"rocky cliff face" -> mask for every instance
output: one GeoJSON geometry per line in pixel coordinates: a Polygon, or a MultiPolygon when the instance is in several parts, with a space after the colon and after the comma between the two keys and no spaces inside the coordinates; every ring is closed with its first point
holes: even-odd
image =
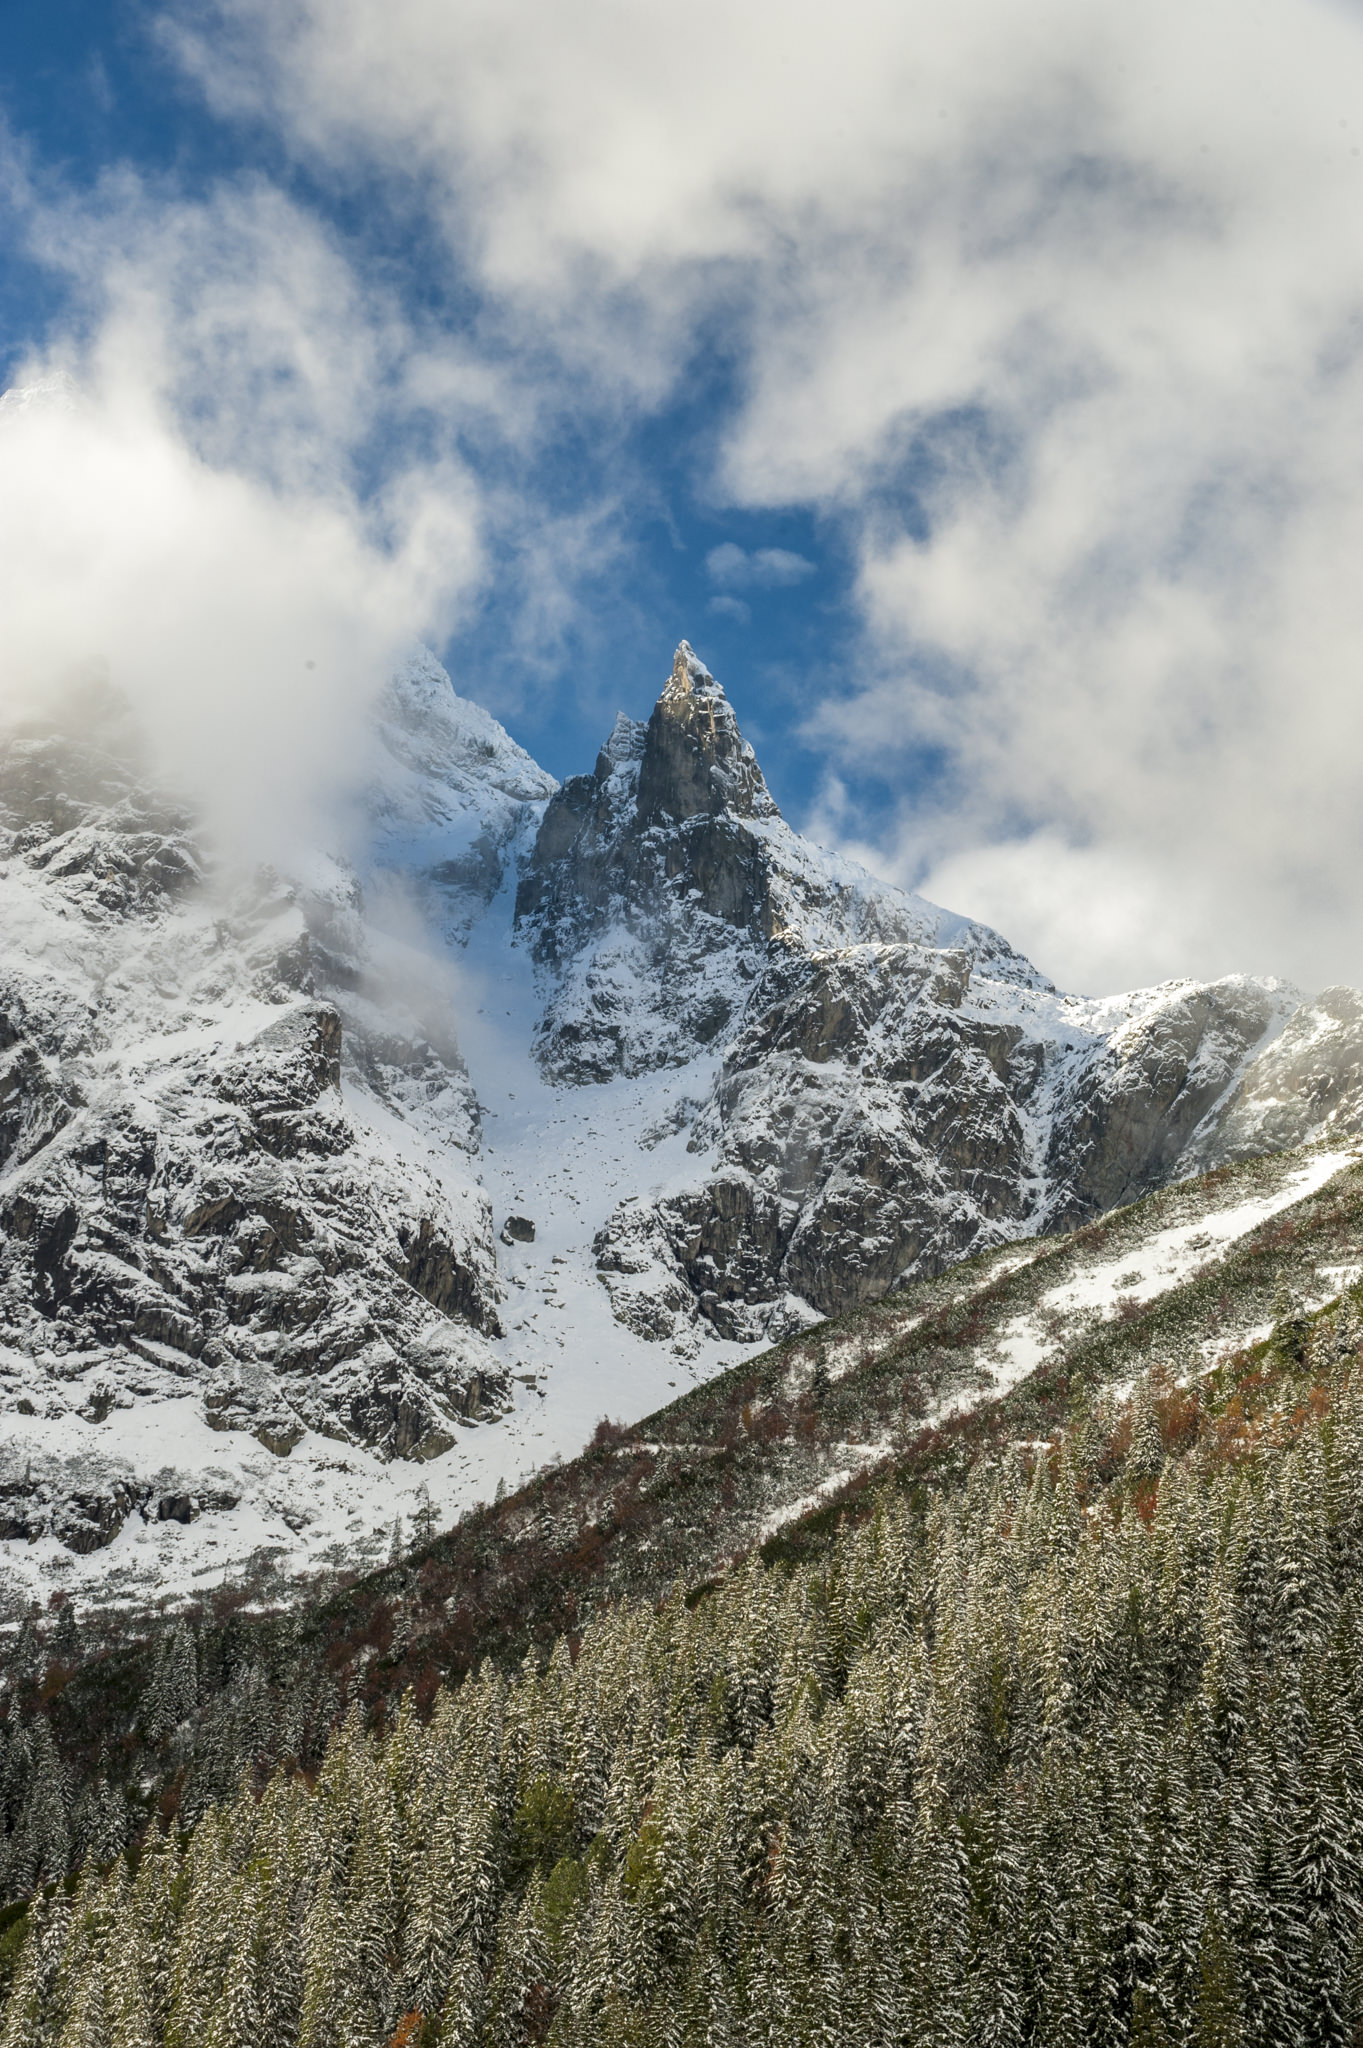
{"type": "MultiPolygon", "coordinates": [[[[578,1083],[694,1059],[702,1046],[722,1048],[718,1074],[695,1107],[690,1147],[709,1164],[693,1183],[646,1205],[625,1201],[596,1239],[599,1269],[620,1314],[643,1333],[676,1335],[699,1317],[729,1337],[751,1341],[867,1299],[1003,1240],[1075,1223],[1175,1178],[1194,1139],[1202,1146],[1249,1062],[1281,1029],[1301,999],[1280,984],[1234,979],[1203,987],[1183,983],[1103,1004],[1061,996],[996,934],[890,887],[799,840],[782,822],[722,691],[684,644],[647,727],[618,725],[592,776],[570,781],[549,806],[518,894],[517,916],[546,974],[539,1056],[556,1079],[578,1083]]],[[[1289,1121],[1297,1143],[1309,1119],[1289,1121]]]]}
{"type": "Polygon", "coordinates": [[[382,1119],[403,1105],[464,1159],[477,1145],[476,1107],[451,1041],[443,1055],[397,1007],[375,1008],[358,885],[332,863],[307,888],[263,872],[234,885],[210,879],[187,812],[154,791],[128,717],[110,693],[94,693],[57,728],[11,731],[0,742],[0,1406],[53,1430],[7,1427],[0,1465],[0,1539],[55,1534],[77,1552],[108,1544],[131,1512],[182,1518],[233,1496],[178,1471],[175,1442],[151,1442],[139,1461],[81,1427],[194,1394],[211,1429],[244,1432],[283,1457],[309,1431],[399,1457],[430,1457],[449,1447],[458,1420],[498,1406],[506,1377],[488,1341],[499,1329],[490,1211],[468,1172],[462,1195],[390,1143],[382,1119]]]}
{"type": "Polygon", "coordinates": [[[1199,1171],[1295,1146],[1322,1136],[1348,1136],[1363,1129],[1363,995],[1350,988],[1329,988],[1294,1011],[1282,1032],[1237,1081],[1224,1104],[1188,1146],[1186,1168],[1199,1171]]]}
{"type": "Polygon", "coordinates": [[[425,655],[412,659],[381,695],[368,778],[369,844],[352,866],[318,852],[293,875],[212,873],[189,812],[155,785],[127,716],[107,691],[0,745],[0,1553],[34,1585],[79,1561],[105,1585],[165,1583],[179,1542],[201,1576],[265,1555],[337,1563],[363,1554],[426,1473],[444,1519],[530,1462],[577,1450],[601,1412],[636,1415],[749,1348],[1001,1243],[1077,1223],[1208,1165],[1363,1128],[1363,997],[1335,989],[1309,1003],[1274,981],[1182,982],[1100,1002],[1064,996],[998,936],[807,844],[783,820],[723,690],[685,643],[647,723],[620,716],[591,770],[559,787],[425,655]]]}
{"type": "Polygon", "coordinates": [[[687,1063],[703,1048],[722,1041],[751,1014],[754,986],[774,961],[807,956],[811,948],[860,941],[953,944],[972,960],[986,958],[1029,985],[1041,978],[994,934],[876,882],[853,864],[814,851],[784,824],[722,689],[684,642],[647,726],[620,717],[591,774],[571,778],[548,804],[519,886],[515,920],[548,978],[537,1048],[543,1067],[558,1081],[578,1083],[687,1063]]]}

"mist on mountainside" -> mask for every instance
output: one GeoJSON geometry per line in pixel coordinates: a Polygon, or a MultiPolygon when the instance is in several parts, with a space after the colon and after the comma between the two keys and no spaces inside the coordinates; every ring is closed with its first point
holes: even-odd
{"type": "Polygon", "coordinates": [[[126,702],[146,772],[191,802],[216,846],[235,863],[294,862],[314,851],[345,849],[372,747],[373,708],[393,667],[420,634],[449,620],[451,602],[476,568],[477,546],[472,519],[458,502],[416,503],[391,524],[326,475],[283,483],[204,459],[177,425],[161,396],[133,364],[117,359],[96,364],[86,382],[49,374],[0,397],[0,541],[7,567],[7,600],[0,612],[0,721],[57,720],[80,732],[88,692],[103,690],[126,702]]]}

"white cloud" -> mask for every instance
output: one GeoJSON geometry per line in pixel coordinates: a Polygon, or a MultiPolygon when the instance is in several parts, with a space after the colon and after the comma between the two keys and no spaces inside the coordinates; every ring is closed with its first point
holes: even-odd
{"type": "Polygon", "coordinates": [[[799,583],[815,571],[816,565],[797,553],[779,548],[767,548],[748,552],[733,543],[723,543],[707,553],[706,568],[711,580],[723,589],[788,587],[799,583]]]}
{"type": "Polygon", "coordinates": [[[155,207],[130,183],[88,209],[29,206],[31,245],[72,278],[88,328],[29,364],[0,405],[0,558],[6,563],[6,602],[0,610],[0,713],[60,694],[70,677],[97,662],[140,712],[166,772],[199,803],[229,848],[278,859],[314,837],[336,837],[368,747],[367,710],[396,657],[420,633],[441,634],[480,570],[478,497],[450,449],[429,439],[361,490],[355,476],[373,431],[402,419],[404,399],[392,390],[406,353],[393,311],[361,291],[328,238],[268,189],[224,194],[205,206],[155,207]]]}
{"type": "Polygon", "coordinates": [[[292,148],[350,179],[378,171],[424,181],[444,231],[515,343],[544,350],[552,403],[656,404],[717,321],[741,373],[742,400],[719,451],[712,491],[749,509],[805,503],[843,521],[857,549],[866,641],[847,701],[826,708],[819,734],[844,772],[885,774],[929,745],[945,764],[937,798],[904,811],[879,857],[1010,912],[1010,937],[1039,953],[1068,944],[1073,979],[1276,966],[1310,981],[1363,976],[1363,737],[1356,708],[1363,439],[1363,30],[1356,12],[1310,0],[1156,0],[1134,11],[1073,0],[853,1],[833,13],[806,0],[700,0],[682,13],[655,0],[474,0],[455,9],[429,0],[226,0],[168,28],[216,101],[275,119],[292,148]],[[1059,911],[1083,887],[1103,905],[1059,911]]]}
{"type": "MultiPolygon", "coordinates": [[[[1184,971],[1217,907],[1211,893],[1195,876],[1187,888],[1172,891],[1158,869],[1104,847],[1076,848],[1051,831],[1026,839],[949,856],[923,878],[924,893],[937,902],[971,905],[975,914],[1005,934],[1027,931],[1030,956],[1061,986],[1087,995],[1109,993],[1130,984],[1133,953],[1141,961],[1140,981],[1170,979],[1184,971]]],[[[1253,958],[1255,934],[1242,928],[1235,935],[1242,949],[1235,957],[1239,970],[1268,965],[1253,958]]]]}

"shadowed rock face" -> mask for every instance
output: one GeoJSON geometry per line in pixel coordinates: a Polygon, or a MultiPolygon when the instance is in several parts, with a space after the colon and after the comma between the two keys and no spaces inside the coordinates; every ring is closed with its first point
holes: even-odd
{"type": "Polygon", "coordinates": [[[723,692],[682,643],[670,680],[646,727],[620,717],[591,774],[569,779],[549,802],[517,894],[516,923],[534,926],[536,959],[560,967],[605,925],[621,919],[652,943],[650,956],[656,972],[678,948],[690,954],[698,920],[733,928],[719,939],[731,946],[734,933],[769,935],[772,919],[767,852],[762,839],[747,828],[750,820],[780,817],[723,692]],[[677,930],[677,906],[685,905],[693,930],[677,930]]]}
{"type": "MultiPolygon", "coordinates": [[[[447,1103],[460,1143],[476,1144],[476,1120],[463,1068],[398,1027],[366,1031],[364,935],[356,906],[339,898],[310,911],[300,894],[270,873],[210,894],[189,816],[150,788],[123,710],[109,692],[85,705],[77,738],[54,730],[0,735],[0,886],[9,927],[33,943],[0,947],[0,1411],[98,1421],[134,1400],[198,1395],[212,1427],[245,1429],[283,1456],[308,1428],[397,1456],[424,1456],[451,1442],[455,1421],[502,1404],[508,1389],[480,1335],[498,1332],[498,1290],[486,1202],[456,1220],[435,1177],[406,1165],[356,1113],[356,1085],[392,1105],[405,1095],[447,1103]]],[[[75,1460],[66,1479],[39,1487],[12,1473],[0,1488],[0,1518],[30,1537],[50,1529],[77,1551],[107,1544],[134,1508],[150,1519],[189,1519],[212,1502],[183,1485],[126,1474],[105,1484],[75,1460]]]]}
{"type": "MultiPolygon", "coordinates": [[[[1104,1005],[1062,997],[994,934],[887,887],[806,845],[783,824],[724,694],[684,643],[646,728],[621,718],[590,775],[572,779],[549,804],[519,891],[516,914],[547,977],[539,1056],[557,1081],[595,1082],[688,1061],[713,1048],[723,1056],[690,1141],[703,1167],[694,1186],[647,1205],[625,1204],[595,1242],[599,1267],[621,1317],[646,1334],[676,1334],[697,1314],[729,1337],[752,1340],[814,1313],[832,1313],[1003,1240],[1076,1223],[1188,1172],[1185,1154],[1220,1117],[1253,1056],[1280,1030],[1300,998],[1280,985],[1233,977],[1205,987],[1183,982],[1104,1005]]],[[[1299,1142],[1303,1118],[1278,1116],[1285,1143],[1299,1142]]],[[[1265,1120],[1246,1098],[1240,1121],[1265,1120]]]]}
{"type": "Polygon", "coordinates": [[[783,957],[754,989],[747,1025],[733,1038],[695,1141],[713,1141],[722,1163],[715,1177],[645,1213],[622,1211],[598,1249],[606,1252],[614,1229],[636,1242],[647,1231],[656,1257],[679,1271],[705,1316],[727,1334],[744,1335],[764,1313],[787,1317],[790,1296],[825,1314],[878,1297],[904,1277],[929,1275],[990,1244],[1086,1218],[1174,1177],[1186,1140],[1282,1016],[1283,992],[1240,982],[1164,992],[1137,1026],[1107,1039],[1064,1034],[1065,1005],[1043,995],[1014,996],[1020,1015],[1004,1022],[993,1008],[1000,991],[971,984],[958,957],[914,948],[849,948],[838,956],[783,957]]]}

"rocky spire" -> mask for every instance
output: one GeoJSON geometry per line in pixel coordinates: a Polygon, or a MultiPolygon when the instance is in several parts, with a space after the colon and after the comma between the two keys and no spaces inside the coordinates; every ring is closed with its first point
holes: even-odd
{"type": "Polygon", "coordinates": [[[638,788],[638,816],[641,824],[682,823],[695,816],[722,814],[753,818],[779,816],[750,745],[743,739],[726,694],[684,640],[676,650],[672,672],[649,721],[638,788]]]}
{"type": "Polygon", "coordinates": [[[632,719],[622,711],[617,713],[614,726],[598,755],[594,776],[598,782],[603,782],[619,768],[642,759],[646,742],[647,728],[643,722],[632,719]]]}

